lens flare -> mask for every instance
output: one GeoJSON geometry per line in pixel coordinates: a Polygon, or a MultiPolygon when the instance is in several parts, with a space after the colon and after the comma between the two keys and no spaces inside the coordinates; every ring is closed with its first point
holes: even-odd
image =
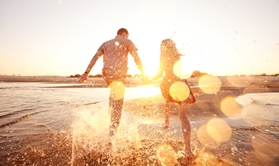
{"type": "Polygon", "coordinates": [[[187,99],[189,95],[190,91],[188,87],[184,82],[178,81],[176,82],[175,82],[171,85],[170,90],[170,94],[172,98],[178,101],[183,101],[187,99]]]}
{"type": "Polygon", "coordinates": [[[213,94],[218,92],[221,87],[222,83],[221,81],[218,77],[214,76],[204,75],[206,76],[202,76],[199,80],[199,86],[202,91],[208,94],[213,94]]]}
{"type": "Polygon", "coordinates": [[[190,71],[186,71],[186,72],[185,74],[185,70],[188,70],[183,68],[182,61],[180,60],[176,62],[173,69],[174,74],[178,77],[182,79],[186,79],[191,77],[192,76],[192,72],[190,71]]]}
{"type": "Polygon", "coordinates": [[[229,139],[231,135],[232,131],[230,127],[225,121],[221,119],[213,118],[207,123],[206,128],[207,132],[211,138],[212,138],[216,141],[220,143],[229,140],[229,139]]]}
{"type": "Polygon", "coordinates": [[[210,136],[207,132],[206,127],[206,125],[204,125],[200,127],[197,132],[197,137],[200,142],[207,147],[212,148],[210,149],[217,148],[219,146],[219,142],[216,141],[212,138],[210,136]]]}
{"type": "Polygon", "coordinates": [[[117,46],[119,46],[119,42],[116,41],[115,44],[117,46]]]}
{"type": "Polygon", "coordinates": [[[111,88],[110,93],[110,97],[115,100],[119,100],[124,98],[125,89],[125,85],[120,81],[114,81],[108,86],[111,88]]]}
{"type": "Polygon", "coordinates": [[[226,97],[221,101],[220,108],[223,113],[230,118],[239,118],[241,117],[242,107],[241,105],[236,102],[235,97],[231,96],[228,96],[226,97]]]}
{"type": "Polygon", "coordinates": [[[180,78],[182,78],[182,64],[181,60],[180,60],[176,62],[173,68],[173,71],[176,76],[180,78]]]}
{"type": "Polygon", "coordinates": [[[158,159],[162,166],[167,166],[176,165],[177,163],[177,161],[178,157],[176,153],[172,147],[173,146],[171,146],[167,144],[164,144],[160,145],[157,149],[156,154],[156,158],[158,159]]]}

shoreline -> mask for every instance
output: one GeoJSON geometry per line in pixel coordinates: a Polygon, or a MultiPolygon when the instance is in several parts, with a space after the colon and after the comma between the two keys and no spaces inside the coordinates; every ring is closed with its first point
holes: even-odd
{"type": "MultiPolygon", "coordinates": [[[[108,87],[103,79],[103,78],[92,77],[88,78],[85,83],[80,84],[77,82],[79,78],[75,77],[61,76],[0,76],[0,82],[6,82],[4,83],[13,82],[39,82],[43,83],[66,84],[75,84],[74,87],[77,87],[77,84],[81,85],[78,87],[108,87]]],[[[274,91],[278,91],[279,85],[279,77],[273,76],[214,76],[219,78],[222,83],[221,89],[222,88],[244,88],[248,86],[249,86],[251,90],[252,86],[256,88],[268,88],[272,90],[270,91],[276,90],[274,91]],[[233,85],[237,83],[237,86],[233,85]]],[[[141,78],[137,78],[129,77],[128,76],[126,86],[129,87],[144,85],[141,81],[141,78]]],[[[199,80],[201,77],[192,77],[187,79],[190,86],[199,86],[198,84],[199,80]]],[[[161,79],[158,79],[158,80],[149,85],[152,85],[159,86],[161,79]]],[[[68,86],[69,88],[72,86],[68,86]]]]}

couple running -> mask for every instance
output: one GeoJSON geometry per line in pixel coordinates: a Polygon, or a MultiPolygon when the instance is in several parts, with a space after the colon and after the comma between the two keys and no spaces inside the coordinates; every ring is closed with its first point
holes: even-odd
{"type": "Polygon", "coordinates": [[[186,79],[182,80],[178,73],[182,71],[176,72],[176,64],[181,60],[180,56],[181,56],[176,47],[174,42],[170,39],[166,39],[161,42],[160,67],[159,72],[150,81],[146,77],[142,63],[137,52],[137,48],[132,41],[128,39],[129,33],[125,28],[122,28],[117,31],[117,35],[115,38],[105,42],[101,45],[93,57],[84,73],[80,76],[79,83],[83,83],[87,78],[92,68],[100,57],[103,56],[103,67],[102,71],[103,77],[110,89],[109,104],[110,116],[111,120],[109,131],[109,138],[113,137],[120,123],[122,111],[126,81],[128,60],[128,53],[130,53],[141,72],[142,76],[142,83],[148,83],[159,78],[165,73],[163,80],[161,81],[160,88],[165,101],[165,124],[164,128],[169,128],[169,117],[170,103],[176,103],[179,112],[179,116],[181,123],[185,147],[185,159],[191,160],[193,157],[190,146],[191,130],[189,121],[187,117],[187,111],[189,104],[194,103],[195,99],[187,83],[186,79]]]}

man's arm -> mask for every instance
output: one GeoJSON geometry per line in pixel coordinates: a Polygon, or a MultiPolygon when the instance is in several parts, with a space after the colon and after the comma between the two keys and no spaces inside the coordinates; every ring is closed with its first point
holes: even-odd
{"type": "Polygon", "coordinates": [[[134,59],[135,62],[140,71],[141,71],[142,75],[142,82],[144,83],[148,83],[149,82],[146,76],[142,63],[137,53],[137,51],[132,51],[134,52],[130,52],[130,53],[134,59]]]}
{"type": "Polygon", "coordinates": [[[132,52],[131,55],[132,55],[137,66],[143,75],[145,75],[145,72],[141,61],[136,51],[132,52]]]}
{"type": "Polygon", "coordinates": [[[87,68],[83,74],[81,75],[79,80],[78,81],[79,83],[83,83],[86,79],[87,80],[89,74],[92,68],[95,64],[99,58],[100,57],[104,54],[103,53],[102,51],[97,51],[96,53],[91,60],[87,68]]]}

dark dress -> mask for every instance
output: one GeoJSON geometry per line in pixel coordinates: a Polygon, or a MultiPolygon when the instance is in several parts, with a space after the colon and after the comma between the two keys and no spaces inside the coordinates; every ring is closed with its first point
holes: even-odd
{"type": "Polygon", "coordinates": [[[161,75],[164,73],[165,73],[165,75],[160,85],[161,92],[164,98],[165,102],[172,102],[180,104],[185,103],[194,103],[195,101],[195,99],[186,79],[182,79],[174,73],[175,64],[181,60],[180,56],[177,56],[173,57],[161,55],[160,58],[160,70],[158,74],[161,75]],[[178,100],[173,98],[170,92],[171,87],[175,82],[179,82],[181,84],[182,83],[186,84],[186,86],[182,86],[179,90],[179,88],[178,86],[179,93],[185,93],[187,97],[183,100],[178,100]],[[186,89],[184,88],[187,87],[186,89]]]}

